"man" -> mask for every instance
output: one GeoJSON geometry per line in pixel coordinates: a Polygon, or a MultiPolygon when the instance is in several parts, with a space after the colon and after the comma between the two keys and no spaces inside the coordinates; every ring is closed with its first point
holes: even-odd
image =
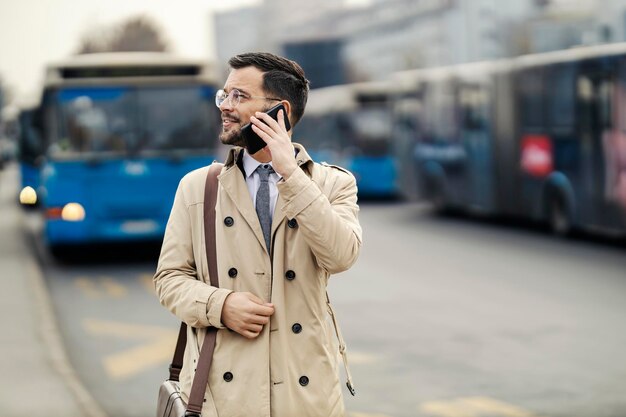
{"type": "Polygon", "coordinates": [[[204,244],[203,205],[207,167],[189,173],[181,180],[169,220],[155,277],[156,289],[162,304],[190,326],[184,364],[180,379],[183,398],[188,399],[200,347],[209,325],[219,329],[203,409],[203,416],[288,417],[320,416],[331,417],[344,415],[343,397],[337,371],[337,353],[326,301],[326,286],[330,275],[348,269],[357,259],[361,244],[361,229],[358,221],[357,190],[354,176],[341,168],[314,163],[303,147],[291,142],[291,131],[285,131],[285,116],[294,126],[303,115],[309,87],[302,68],[294,62],[268,53],[247,53],[230,58],[231,71],[223,88],[215,96],[222,115],[223,129],[220,138],[224,144],[233,145],[220,175],[216,208],[216,233],[219,288],[210,286],[204,244]],[[240,129],[249,121],[267,146],[251,156],[247,153],[240,129]],[[283,104],[287,114],[278,113],[278,122],[263,112],[279,103],[283,104]],[[264,203],[270,215],[271,229],[262,213],[264,203]]]}

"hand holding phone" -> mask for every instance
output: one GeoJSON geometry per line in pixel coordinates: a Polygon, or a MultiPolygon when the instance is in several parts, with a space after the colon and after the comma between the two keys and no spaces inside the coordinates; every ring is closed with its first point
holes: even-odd
{"type": "MultiPolygon", "coordinates": [[[[268,144],[253,131],[251,122],[242,127],[241,132],[244,139],[246,148],[249,154],[253,154],[264,148],[268,144]]],[[[278,114],[279,110],[283,111],[285,127],[288,132],[291,128],[287,113],[282,103],[281,103],[269,109],[266,113],[274,119],[278,121],[278,114]]]]}

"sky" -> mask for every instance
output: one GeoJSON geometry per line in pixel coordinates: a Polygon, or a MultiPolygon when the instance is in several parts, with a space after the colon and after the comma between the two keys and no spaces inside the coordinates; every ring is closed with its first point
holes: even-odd
{"type": "Polygon", "coordinates": [[[0,0],[0,79],[12,89],[16,106],[26,106],[37,102],[46,63],[63,59],[74,52],[78,47],[80,38],[91,30],[113,25],[127,18],[146,14],[161,28],[173,52],[189,58],[214,59],[215,50],[211,12],[235,8],[250,4],[258,3],[258,0],[54,0],[0,0]]]}

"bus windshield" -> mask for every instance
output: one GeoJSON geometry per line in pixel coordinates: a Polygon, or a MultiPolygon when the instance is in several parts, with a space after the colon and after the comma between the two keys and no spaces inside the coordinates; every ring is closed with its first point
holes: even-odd
{"type": "Polygon", "coordinates": [[[56,114],[56,134],[51,134],[48,150],[49,155],[53,158],[79,157],[94,154],[110,155],[115,156],[159,154],[177,150],[196,151],[202,149],[209,150],[217,124],[213,103],[213,91],[207,86],[190,85],[186,86],[99,87],[63,88],[56,92],[54,103],[58,110],[56,114]]]}
{"type": "Polygon", "coordinates": [[[390,138],[392,126],[391,113],[386,107],[366,107],[355,111],[352,115],[354,129],[362,140],[375,140],[386,139],[390,138]]]}

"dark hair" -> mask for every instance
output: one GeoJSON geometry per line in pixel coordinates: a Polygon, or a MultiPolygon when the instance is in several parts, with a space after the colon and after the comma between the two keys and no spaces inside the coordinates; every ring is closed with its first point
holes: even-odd
{"type": "Polygon", "coordinates": [[[264,72],[263,77],[263,90],[269,95],[274,96],[289,101],[291,105],[291,117],[290,121],[293,126],[299,121],[303,114],[308,99],[309,83],[305,76],[304,71],[301,66],[294,61],[266,52],[252,52],[236,55],[229,60],[230,68],[237,69],[253,66],[264,72]]]}

